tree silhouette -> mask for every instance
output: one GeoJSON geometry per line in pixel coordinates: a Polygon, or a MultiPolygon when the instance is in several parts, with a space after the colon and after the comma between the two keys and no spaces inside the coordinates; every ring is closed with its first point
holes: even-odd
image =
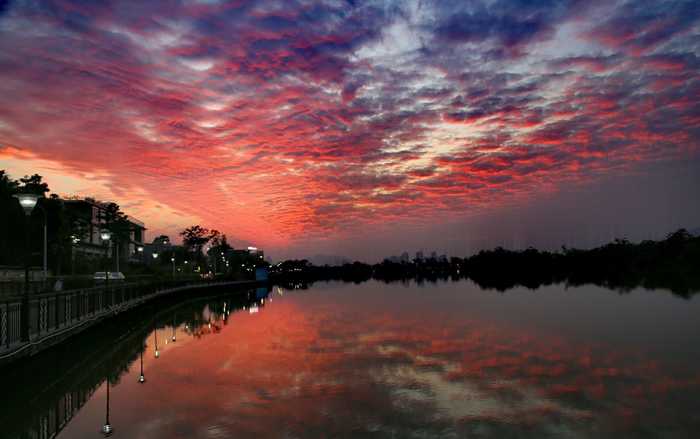
{"type": "Polygon", "coordinates": [[[25,220],[23,211],[16,199],[11,196],[18,192],[19,185],[19,181],[12,179],[4,170],[0,170],[0,213],[0,254],[0,265],[20,264],[22,252],[15,251],[24,245],[24,234],[18,232],[24,230],[25,224],[25,220]]]}
{"type": "Polygon", "coordinates": [[[30,176],[25,176],[20,179],[22,186],[20,190],[25,193],[33,193],[39,195],[45,195],[49,190],[48,184],[42,181],[43,177],[38,174],[34,174],[30,176]]]}
{"type": "Polygon", "coordinates": [[[214,237],[219,235],[217,230],[212,231],[199,225],[193,225],[183,230],[180,234],[183,239],[183,244],[188,251],[193,254],[194,257],[198,259],[202,254],[202,248],[214,237]]]}
{"type": "Polygon", "coordinates": [[[122,212],[119,205],[113,201],[102,205],[99,214],[99,218],[103,223],[105,228],[111,232],[111,239],[114,244],[112,252],[116,252],[116,262],[118,270],[121,256],[121,244],[130,242],[131,238],[131,233],[133,230],[133,226],[129,220],[127,215],[122,212]]]}

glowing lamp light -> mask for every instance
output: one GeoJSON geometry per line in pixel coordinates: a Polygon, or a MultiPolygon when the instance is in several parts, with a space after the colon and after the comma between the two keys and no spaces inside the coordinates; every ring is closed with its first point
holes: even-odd
{"type": "Polygon", "coordinates": [[[171,262],[175,262],[175,258],[173,256],[171,259],[171,262]]]}
{"type": "Polygon", "coordinates": [[[142,374],[140,374],[138,381],[138,382],[142,384],[145,383],[145,376],[142,374]]]}
{"type": "Polygon", "coordinates": [[[160,354],[159,350],[156,349],[154,354],[155,358],[159,358],[160,354]]]}
{"type": "Polygon", "coordinates": [[[138,246],[137,249],[138,252],[142,252],[144,251],[144,247],[142,246],[138,246]]]}
{"type": "Polygon", "coordinates": [[[110,231],[105,229],[100,232],[100,237],[102,241],[109,241],[111,238],[111,233],[110,231]]]}
{"type": "Polygon", "coordinates": [[[159,255],[157,255],[159,254],[154,252],[152,255],[153,259],[157,259],[159,255]]]}
{"type": "Polygon", "coordinates": [[[36,205],[38,200],[40,196],[36,194],[32,194],[28,193],[29,194],[14,194],[13,196],[19,200],[20,205],[24,210],[26,215],[30,215],[32,211],[36,205]]]}

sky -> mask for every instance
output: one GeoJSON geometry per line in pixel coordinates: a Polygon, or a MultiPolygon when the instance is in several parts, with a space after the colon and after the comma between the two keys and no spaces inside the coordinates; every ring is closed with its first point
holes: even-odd
{"type": "Polygon", "coordinates": [[[145,222],[150,238],[162,233],[174,236],[187,225],[198,224],[225,232],[235,246],[258,245],[274,258],[338,255],[370,261],[399,252],[422,250],[461,256],[492,246],[558,248],[562,245],[589,247],[619,236],[635,240],[661,237],[677,227],[700,228],[700,3],[696,1],[531,0],[417,1],[242,1],[191,0],[138,2],[58,0],[0,0],[0,167],[16,178],[29,173],[42,173],[54,193],[117,201],[126,213],[145,222]]]}

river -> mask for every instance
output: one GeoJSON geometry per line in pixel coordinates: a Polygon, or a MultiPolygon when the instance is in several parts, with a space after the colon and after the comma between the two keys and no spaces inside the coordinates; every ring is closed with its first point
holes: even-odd
{"type": "Polygon", "coordinates": [[[700,300],[679,298],[666,291],[635,290],[624,294],[594,286],[570,287],[555,285],[533,290],[522,288],[501,292],[481,289],[469,281],[428,283],[386,284],[372,281],[360,284],[333,282],[315,283],[306,289],[272,288],[157,304],[106,323],[57,348],[33,358],[0,375],[3,394],[0,418],[2,437],[98,438],[108,415],[114,438],[218,438],[241,437],[274,438],[344,437],[400,438],[449,437],[548,438],[691,437],[700,430],[700,300]]]}

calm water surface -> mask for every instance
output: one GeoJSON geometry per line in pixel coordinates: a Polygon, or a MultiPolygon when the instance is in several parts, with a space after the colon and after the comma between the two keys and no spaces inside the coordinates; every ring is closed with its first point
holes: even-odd
{"type": "Polygon", "coordinates": [[[568,288],[553,286],[535,290],[517,289],[502,293],[481,290],[469,281],[423,285],[319,283],[306,290],[274,289],[247,293],[248,301],[235,294],[168,305],[152,311],[152,315],[98,330],[80,342],[80,349],[71,347],[0,379],[0,386],[9,389],[0,423],[11,437],[49,437],[57,430],[59,438],[98,438],[106,417],[107,378],[110,384],[110,420],[115,438],[344,437],[408,438],[415,437],[584,437],[696,437],[700,429],[700,299],[680,299],[664,291],[634,291],[625,295],[595,287],[568,288]],[[145,383],[139,384],[142,351],[145,383]]]}

